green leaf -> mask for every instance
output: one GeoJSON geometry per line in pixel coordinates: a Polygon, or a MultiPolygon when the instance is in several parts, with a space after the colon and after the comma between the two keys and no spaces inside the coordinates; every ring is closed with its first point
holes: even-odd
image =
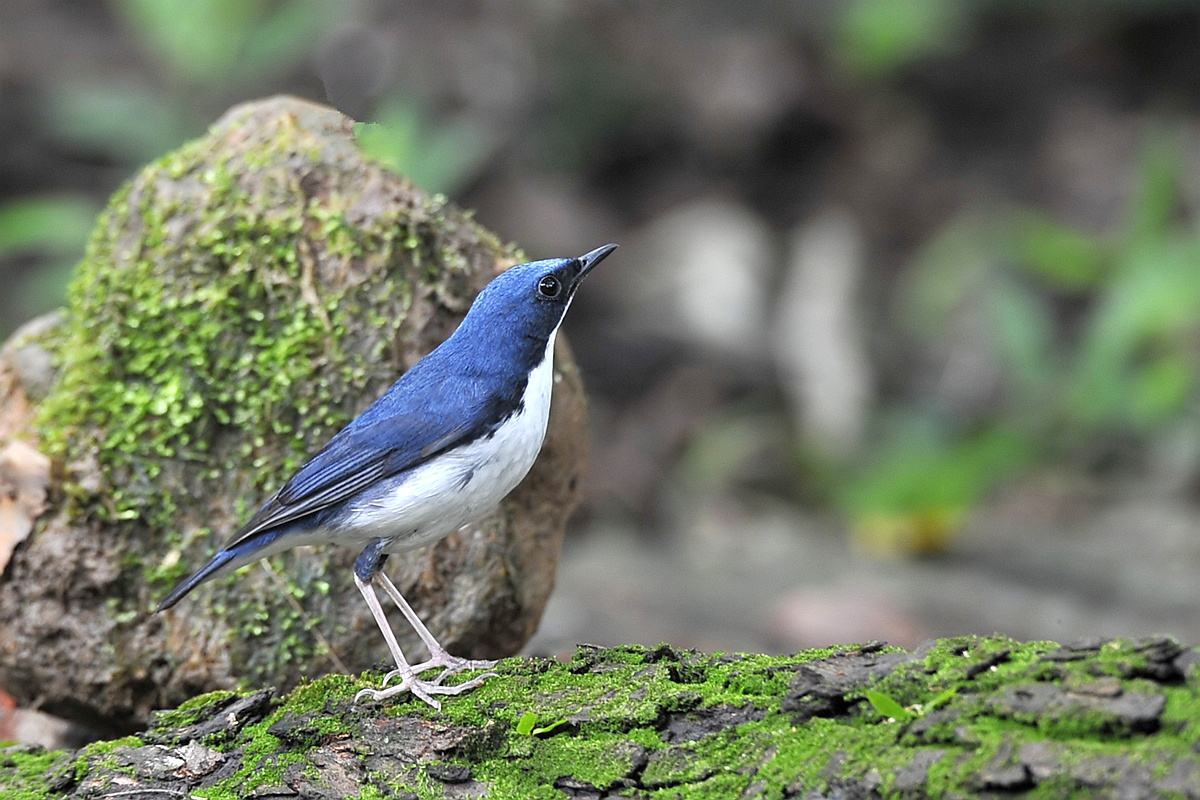
{"type": "Polygon", "coordinates": [[[528,710],[521,716],[516,725],[515,730],[518,735],[527,736],[532,735],[538,718],[537,714],[528,710]]]}
{"type": "Polygon", "coordinates": [[[1198,369],[1192,357],[1185,353],[1172,353],[1157,358],[1137,371],[1131,378],[1130,417],[1135,424],[1149,426],[1171,419],[1179,412],[1185,410],[1194,396],[1198,377],[1198,369]]]}
{"type": "Polygon", "coordinates": [[[1107,248],[1098,240],[1073,229],[1060,225],[1041,213],[1019,214],[1015,222],[1013,250],[1020,265],[1053,287],[1071,291],[1081,291],[1095,286],[1105,276],[1108,260],[1107,248]]]}
{"type": "Polygon", "coordinates": [[[865,695],[867,700],[881,716],[894,719],[898,721],[905,721],[914,716],[889,695],[875,690],[866,690],[865,695]]]}
{"type": "Polygon", "coordinates": [[[1068,397],[1071,412],[1085,425],[1131,421],[1141,413],[1150,416],[1177,403],[1178,394],[1188,382],[1177,367],[1179,355],[1190,359],[1189,336],[1200,324],[1200,242],[1167,239],[1143,242],[1131,250],[1116,275],[1098,299],[1080,342],[1072,372],[1068,397]],[[1143,379],[1146,384],[1138,389],[1136,374],[1149,354],[1172,356],[1169,365],[1143,379]]]}
{"type": "Polygon", "coordinates": [[[854,71],[867,75],[885,75],[927,55],[952,49],[963,39],[964,17],[960,5],[953,0],[856,0],[846,6],[839,25],[839,49],[842,60],[854,71]]]}
{"type": "Polygon", "coordinates": [[[914,412],[904,415],[882,434],[873,459],[848,478],[839,494],[839,502],[857,518],[879,515],[921,514],[932,511],[962,510],[970,507],[986,492],[1031,462],[1037,451],[1037,444],[1016,428],[998,425],[974,434],[956,434],[945,429],[946,421],[914,412]]]}
{"type": "Polygon", "coordinates": [[[545,726],[534,728],[531,733],[535,736],[538,736],[550,733],[562,726],[567,724],[570,720],[563,718],[545,726]]]}
{"type": "Polygon", "coordinates": [[[957,695],[957,688],[951,687],[939,693],[922,705],[923,712],[928,713],[944,705],[951,700],[957,695]]]}
{"type": "Polygon", "coordinates": [[[251,76],[280,70],[294,63],[308,52],[313,41],[334,22],[333,16],[338,13],[338,4],[319,0],[291,0],[287,3],[279,4],[273,13],[259,20],[250,31],[237,66],[238,70],[248,72],[251,76]]]}

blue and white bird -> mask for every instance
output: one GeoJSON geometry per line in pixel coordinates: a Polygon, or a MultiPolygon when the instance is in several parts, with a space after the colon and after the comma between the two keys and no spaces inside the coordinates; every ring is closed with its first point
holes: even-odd
{"type": "Polygon", "coordinates": [[[618,246],[609,243],[577,258],[552,259],[517,265],[499,275],[479,294],[463,321],[450,337],[405,373],[387,392],[337,434],[276,492],[209,562],[173,590],[159,605],[158,612],[171,607],[204,581],[295,546],[329,543],[363,549],[354,564],[354,579],[381,630],[396,665],[378,689],[364,689],[356,698],[381,700],[406,691],[438,708],[434,695],[456,695],[473,688],[494,673],[485,673],[459,685],[443,685],[445,677],[467,669],[488,669],[496,663],[453,657],[438,643],[381,568],[388,555],[431,543],[489,513],[525,477],[538,455],[547,429],[552,390],[553,354],[556,333],[582,280],[618,246]],[[429,660],[410,665],[401,650],[375,592],[377,586],[394,602],[430,651],[429,660]],[[442,669],[434,680],[420,678],[423,671],[442,669]]]}

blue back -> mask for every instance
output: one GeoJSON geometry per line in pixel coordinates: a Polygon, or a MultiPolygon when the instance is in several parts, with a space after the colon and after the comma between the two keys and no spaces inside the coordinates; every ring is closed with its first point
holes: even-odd
{"type": "Polygon", "coordinates": [[[543,359],[550,336],[557,328],[571,300],[571,291],[563,290],[557,297],[547,298],[538,293],[538,283],[548,275],[560,276],[564,286],[572,284],[580,269],[577,259],[554,259],[517,265],[493,279],[477,298],[454,334],[405,373],[386,393],[338,433],[280,489],[226,545],[228,549],[249,538],[345,500],[374,483],[415,466],[445,450],[489,434],[518,409],[531,371],[543,359]]]}

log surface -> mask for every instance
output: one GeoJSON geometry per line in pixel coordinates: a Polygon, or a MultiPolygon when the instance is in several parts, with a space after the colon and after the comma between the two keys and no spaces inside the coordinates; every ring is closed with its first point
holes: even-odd
{"type": "Polygon", "coordinates": [[[962,636],[933,642],[912,652],[871,645],[803,652],[790,656],[708,655],[662,647],[579,648],[573,660],[511,659],[502,663],[499,677],[435,711],[408,698],[384,705],[353,705],[354,692],[380,677],[330,675],[282,696],[270,690],[205,695],[155,717],[148,731],[124,739],[94,744],[76,753],[0,750],[0,787],[25,800],[55,797],[98,798],[135,790],[162,797],[245,798],[816,798],[1021,796],[1200,797],[1200,653],[1164,639],[1081,642],[1071,646],[962,636]]]}

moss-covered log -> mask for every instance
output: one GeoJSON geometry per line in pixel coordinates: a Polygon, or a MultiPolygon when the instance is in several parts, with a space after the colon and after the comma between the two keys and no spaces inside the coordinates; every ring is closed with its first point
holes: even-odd
{"type": "MultiPolygon", "coordinates": [[[[452,331],[478,291],[517,256],[465,213],[376,164],[359,150],[351,121],[330,108],[279,97],[234,108],[203,137],[145,168],[114,196],[101,217],[70,291],[67,313],[28,328],[0,353],[0,452],[15,438],[54,459],[55,469],[24,469],[30,450],[0,460],[0,487],[30,482],[29,475],[50,474],[49,486],[26,491],[37,525],[0,533],[15,549],[0,548],[0,685],[23,702],[118,733],[144,725],[151,708],[174,705],[200,692],[242,684],[290,687],[305,675],[361,670],[378,662],[384,646],[351,580],[352,550],[304,548],[204,587],[167,615],[149,613],[174,583],[197,567],[304,458],[452,331]]],[[[579,377],[564,343],[559,346],[552,418],[545,446],[530,476],[493,516],[427,550],[388,562],[393,578],[448,647],[465,655],[494,657],[516,653],[535,629],[550,590],[565,522],[576,503],[585,447],[585,411],[579,377]]]]}
{"type": "Polygon", "coordinates": [[[1044,797],[1200,797],[1200,653],[1164,639],[1085,642],[1066,647],[1048,642],[1020,643],[1002,637],[941,639],[911,653],[875,645],[802,652],[792,656],[704,655],[667,647],[580,648],[571,662],[512,658],[480,689],[447,701],[440,712],[412,700],[355,707],[353,694],[380,677],[330,675],[279,697],[271,691],[211,693],[156,715],[145,733],[58,754],[15,748],[0,752],[0,784],[7,798],[162,796],[213,798],[618,798],[953,797],[1023,793],[1044,797]]]}

